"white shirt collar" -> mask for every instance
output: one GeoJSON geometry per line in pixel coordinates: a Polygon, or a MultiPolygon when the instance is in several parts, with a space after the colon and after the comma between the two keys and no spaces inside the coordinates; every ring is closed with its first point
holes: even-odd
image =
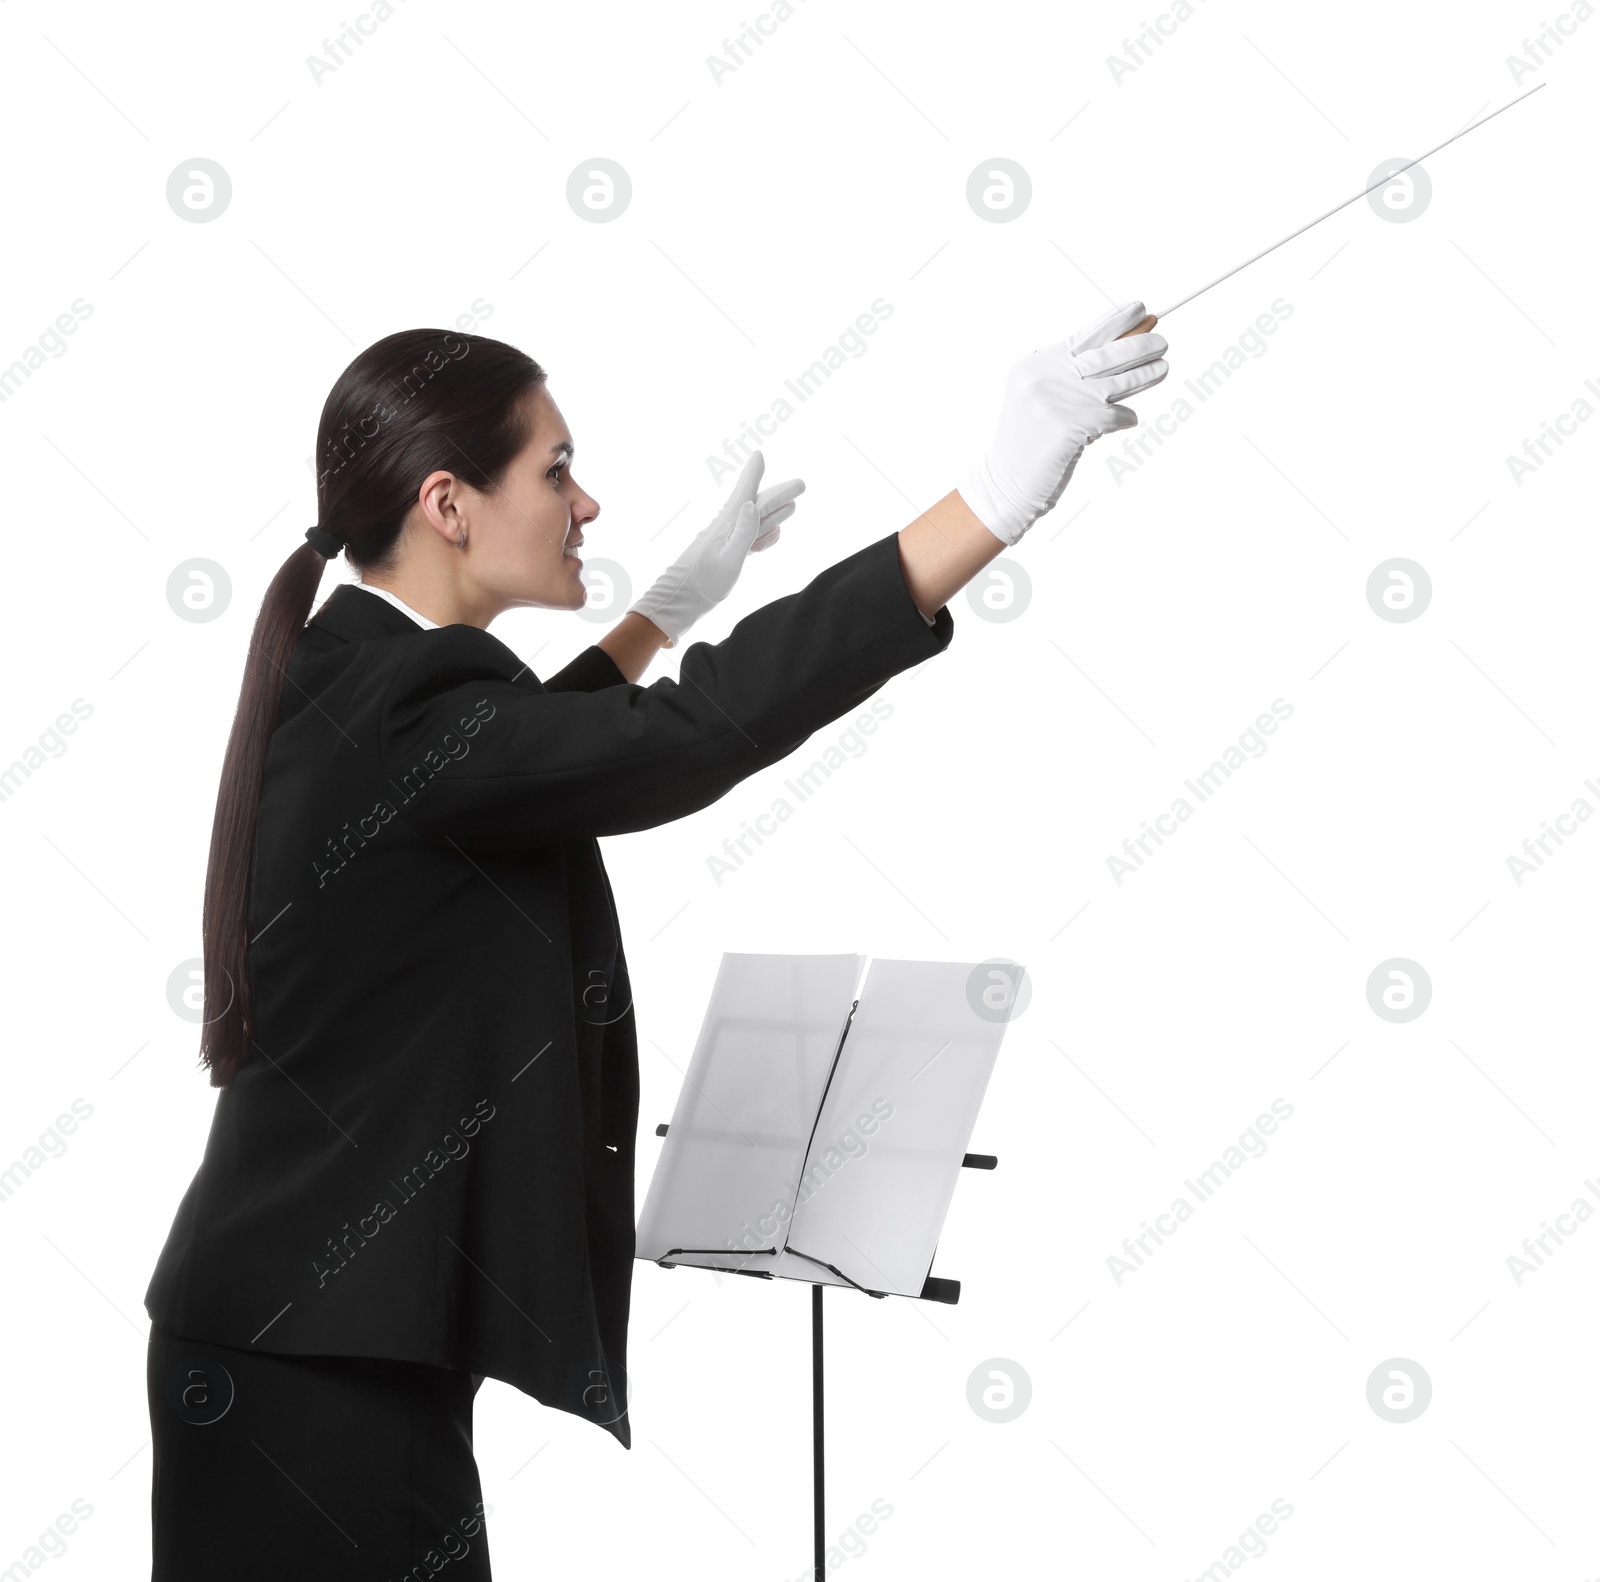
{"type": "Polygon", "coordinates": [[[387,589],[366,583],[358,578],[354,585],[362,588],[366,591],[383,599],[410,617],[425,629],[438,629],[440,624],[428,618],[405,603],[387,589]]]}

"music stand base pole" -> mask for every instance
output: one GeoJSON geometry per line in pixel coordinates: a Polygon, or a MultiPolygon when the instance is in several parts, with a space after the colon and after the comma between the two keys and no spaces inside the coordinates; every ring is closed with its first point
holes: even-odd
{"type": "Polygon", "coordinates": [[[814,1491],[814,1582],[824,1582],[826,1545],[824,1533],[824,1405],[823,1340],[823,1285],[815,1284],[812,1289],[813,1455],[814,1491]]]}

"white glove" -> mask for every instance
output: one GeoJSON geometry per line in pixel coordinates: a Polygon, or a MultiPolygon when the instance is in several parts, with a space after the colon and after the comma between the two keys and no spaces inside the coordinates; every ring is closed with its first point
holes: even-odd
{"type": "Polygon", "coordinates": [[[763,454],[758,450],[750,456],[731,494],[716,517],[629,610],[644,615],[667,635],[669,648],[702,616],[725,598],[735,585],[747,554],[768,548],[779,539],[781,525],[795,511],[794,500],[806,488],[802,480],[792,479],[756,493],[764,468],[763,454]]]}
{"type": "Polygon", "coordinates": [[[1109,310],[1067,339],[1036,350],[1009,370],[999,426],[987,454],[959,486],[961,497],[987,528],[1008,545],[1014,545],[1039,517],[1055,506],[1084,448],[1104,434],[1137,425],[1137,414],[1117,403],[1160,382],[1167,374],[1165,338],[1152,331],[1117,339],[1147,315],[1143,303],[1131,302],[1109,310]]]}

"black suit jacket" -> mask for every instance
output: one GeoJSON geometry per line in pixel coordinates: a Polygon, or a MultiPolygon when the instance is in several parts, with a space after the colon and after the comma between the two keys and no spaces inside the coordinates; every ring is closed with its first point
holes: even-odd
{"type": "Polygon", "coordinates": [[[954,627],[946,609],[929,628],[910,599],[892,533],[823,571],[806,588],[746,615],[723,642],[688,646],[677,679],[630,685],[597,646],[543,683],[504,642],[468,624],[429,630],[357,586],[340,586],[310,621],[293,654],[265,769],[251,887],[249,960],[259,1044],[217,1104],[202,1163],[179,1207],[145,1298],[150,1318],[180,1336],[276,1352],[394,1358],[493,1376],[607,1429],[627,1447],[626,1336],[634,1242],[634,1165],[638,1078],[633,1004],[612,894],[595,837],[649,828],[704,807],[870,697],[889,677],[947,648],[954,627]]]}

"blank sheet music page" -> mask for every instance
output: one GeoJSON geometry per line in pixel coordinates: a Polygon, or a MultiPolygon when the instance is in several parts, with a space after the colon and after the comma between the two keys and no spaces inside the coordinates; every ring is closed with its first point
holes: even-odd
{"type": "Polygon", "coordinates": [[[775,1258],[757,1251],[781,1245],[804,1154],[865,959],[859,955],[792,955],[729,953],[723,956],[708,1008],[640,1217],[635,1256],[655,1260],[674,1248],[729,1249],[723,1256],[683,1256],[672,1261],[698,1265],[771,1271],[775,1258]]]}
{"type": "MultiPolygon", "coordinates": [[[[861,1287],[910,1297],[921,1294],[1005,1028],[1006,1011],[997,1013],[983,1000],[980,964],[886,960],[873,959],[809,1152],[788,1239],[789,1248],[833,1265],[861,1287]]],[[[802,1267],[785,1255],[782,1272],[798,1274],[802,1267]]]]}

